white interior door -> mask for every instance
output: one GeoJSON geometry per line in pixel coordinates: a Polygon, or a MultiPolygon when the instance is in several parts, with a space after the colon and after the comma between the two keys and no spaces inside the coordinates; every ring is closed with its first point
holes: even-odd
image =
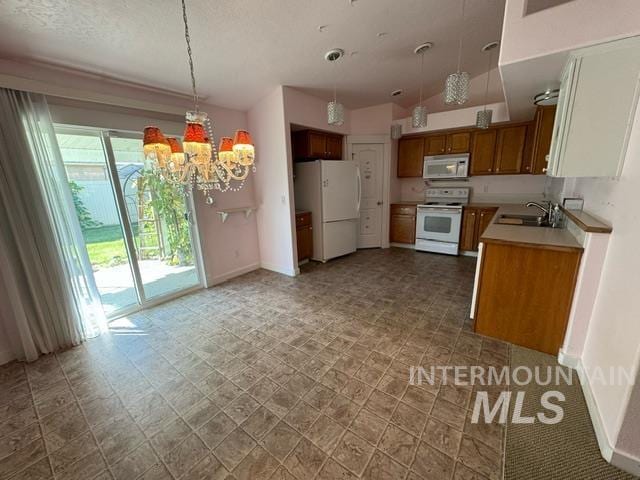
{"type": "Polygon", "coordinates": [[[358,175],[358,168],[356,163],[352,161],[329,161],[321,160],[322,182],[322,202],[323,222],[328,222],[355,219],[358,217],[359,211],[360,185],[358,175]]]}
{"type": "Polygon", "coordinates": [[[358,248],[382,247],[382,240],[383,166],[384,144],[354,144],[352,148],[353,160],[359,165],[361,178],[361,206],[358,230],[358,248]]]}

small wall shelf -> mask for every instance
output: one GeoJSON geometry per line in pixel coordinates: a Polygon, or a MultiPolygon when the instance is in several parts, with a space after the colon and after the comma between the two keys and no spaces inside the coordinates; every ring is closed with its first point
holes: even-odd
{"type": "Polygon", "coordinates": [[[250,215],[257,209],[254,207],[238,207],[240,208],[235,208],[220,210],[217,211],[221,218],[222,223],[225,223],[229,215],[236,213],[244,213],[246,219],[250,217],[250,215]]]}

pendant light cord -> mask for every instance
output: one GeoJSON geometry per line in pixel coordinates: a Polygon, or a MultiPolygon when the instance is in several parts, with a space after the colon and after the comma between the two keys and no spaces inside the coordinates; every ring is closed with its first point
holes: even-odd
{"type": "Polygon", "coordinates": [[[424,51],[422,51],[421,53],[421,57],[420,78],[420,86],[419,101],[419,105],[422,105],[423,90],[424,78],[423,80],[424,73],[423,75],[424,69],[424,51]]]}
{"type": "Polygon", "coordinates": [[[337,59],[333,62],[334,66],[334,80],[333,84],[334,96],[334,104],[338,103],[337,102],[337,59]]]}
{"type": "Polygon", "coordinates": [[[461,66],[461,62],[463,43],[463,36],[465,16],[465,6],[466,0],[462,0],[462,24],[460,29],[459,40],[458,62],[457,63],[457,72],[460,73],[461,66]]]}
{"type": "Polygon", "coordinates": [[[181,0],[183,17],[185,35],[185,39],[187,47],[188,60],[192,86],[192,91],[195,110],[197,113],[199,110],[199,100],[196,87],[196,83],[194,70],[193,57],[191,45],[190,38],[185,0],[181,0]]]}
{"type": "Polygon", "coordinates": [[[490,50],[489,51],[489,60],[487,74],[487,79],[485,91],[485,105],[484,110],[486,111],[488,97],[488,93],[490,80],[490,75],[492,59],[493,49],[492,49],[490,50]]]}

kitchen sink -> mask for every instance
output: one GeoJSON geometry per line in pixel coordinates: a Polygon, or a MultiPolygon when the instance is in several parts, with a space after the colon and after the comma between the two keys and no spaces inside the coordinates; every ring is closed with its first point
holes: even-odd
{"type": "Polygon", "coordinates": [[[497,219],[496,224],[504,224],[520,226],[525,226],[544,227],[549,226],[548,223],[544,217],[535,215],[523,215],[507,214],[503,214],[497,219]]]}

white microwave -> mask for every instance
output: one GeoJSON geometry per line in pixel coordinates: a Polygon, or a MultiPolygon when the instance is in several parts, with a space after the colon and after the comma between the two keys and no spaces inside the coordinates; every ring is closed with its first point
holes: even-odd
{"type": "Polygon", "coordinates": [[[468,178],[469,154],[449,154],[451,155],[424,156],[423,175],[424,180],[425,179],[468,178]]]}

